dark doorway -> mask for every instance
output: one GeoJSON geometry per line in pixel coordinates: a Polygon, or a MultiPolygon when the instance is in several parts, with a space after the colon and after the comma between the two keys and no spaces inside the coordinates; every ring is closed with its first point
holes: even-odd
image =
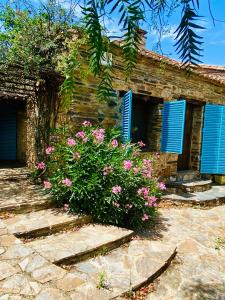
{"type": "Polygon", "coordinates": [[[184,170],[188,170],[190,167],[190,162],[191,148],[192,132],[193,118],[194,104],[187,102],[186,105],[186,110],[185,125],[184,136],[183,149],[183,153],[178,156],[178,171],[184,170]]]}
{"type": "Polygon", "coordinates": [[[22,135],[21,124],[25,123],[24,115],[21,116],[21,112],[25,112],[25,103],[18,101],[14,101],[13,99],[8,101],[1,101],[0,104],[0,160],[1,164],[20,161],[23,161],[20,154],[23,147],[25,147],[25,140],[22,140],[23,134],[22,135]]]}

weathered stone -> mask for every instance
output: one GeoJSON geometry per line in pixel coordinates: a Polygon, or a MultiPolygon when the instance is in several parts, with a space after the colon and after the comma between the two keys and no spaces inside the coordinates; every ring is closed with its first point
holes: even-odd
{"type": "Polygon", "coordinates": [[[5,259],[20,259],[25,257],[29,255],[33,252],[33,250],[26,246],[21,244],[17,244],[19,245],[14,245],[8,248],[6,252],[3,255],[2,253],[2,258],[5,259]]]}
{"type": "Polygon", "coordinates": [[[52,288],[48,288],[41,291],[41,293],[34,299],[37,300],[63,300],[67,299],[67,298],[63,296],[63,295],[59,290],[52,288]]]}
{"type": "Polygon", "coordinates": [[[66,273],[66,271],[52,264],[50,264],[50,265],[37,269],[32,272],[32,277],[36,280],[41,283],[45,283],[49,281],[57,280],[63,277],[66,273]]]}
{"type": "Polygon", "coordinates": [[[65,229],[90,222],[91,218],[87,216],[70,215],[58,209],[44,209],[46,210],[37,211],[24,214],[20,214],[13,217],[5,220],[9,233],[14,234],[18,236],[38,236],[43,235],[49,233],[53,233],[60,230],[65,229]]]}
{"type": "Polygon", "coordinates": [[[64,278],[60,279],[56,284],[57,288],[61,289],[61,290],[69,292],[70,291],[74,290],[79,286],[85,283],[85,280],[81,279],[81,277],[80,277],[75,274],[67,274],[64,278]]]}
{"type": "Polygon", "coordinates": [[[16,273],[17,273],[17,269],[12,266],[7,262],[0,262],[0,280],[4,279],[16,273]]]}
{"type": "Polygon", "coordinates": [[[19,244],[21,243],[20,240],[19,240],[13,235],[4,235],[0,236],[0,246],[10,246],[15,244],[19,244]]]}
{"type": "Polygon", "coordinates": [[[45,265],[49,264],[49,263],[46,259],[41,256],[37,254],[33,254],[27,257],[19,263],[20,268],[21,266],[22,271],[26,271],[26,272],[30,273],[39,268],[43,267],[45,265]]]}
{"type": "Polygon", "coordinates": [[[37,283],[31,281],[31,283],[24,275],[20,274],[16,274],[0,282],[0,291],[16,294],[27,296],[32,296],[37,295],[37,294],[39,291],[40,290],[37,283]]]}
{"type": "Polygon", "coordinates": [[[78,231],[59,234],[54,236],[48,236],[44,239],[39,240],[35,240],[27,244],[27,245],[47,259],[53,262],[62,261],[68,258],[77,257],[90,253],[95,250],[104,246],[109,247],[115,246],[122,240],[129,240],[133,233],[133,231],[112,226],[94,225],[89,225],[83,227],[78,231]]]}

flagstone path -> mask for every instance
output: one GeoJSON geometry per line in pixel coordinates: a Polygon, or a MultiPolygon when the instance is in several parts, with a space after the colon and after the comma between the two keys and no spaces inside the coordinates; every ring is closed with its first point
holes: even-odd
{"type": "MultiPolygon", "coordinates": [[[[164,274],[160,275],[159,283],[155,292],[149,294],[148,300],[225,300],[225,206],[221,206],[206,210],[190,208],[182,208],[178,209],[172,208],[160,210],[161,216],[162,226],[166,226],[165,230],[159,234],[158,238],[164,243],[170,242],[177,245],[177,255],[174,261],[164,274]]],[[[145,233],[150,238],[155,236],[155,231],[145,233]]]]}
{"type": "Polygon", "coordinates": [[[59,209],[52,208],[40,209],[52,205],[50,197],[45,195],[40,189],[27,181],[26,170],[20,170],[21,174],[15,171],[12,177],[6,171],[0,174],[0,184],[3,188],[0,195],[0,211],[3,217],[0,221],[0,300],[18,300],[22,299],[49,300],[61,300],[65,299],[76,300],[98,300],[123,299],[125,294],[159,278],[159,283],[156,290],[147,296],[149,300],[225,300],[225,205],[203,210],[198,208],[191,207],[169,208],[160,208],[158,217],[153,227],[149,230],[136,234],[131,230],[110,226],[91,223],[91,218],[87,216],[72,216],[59,209]],[[3,215],[10,210],[10,214],[3,215]]]}

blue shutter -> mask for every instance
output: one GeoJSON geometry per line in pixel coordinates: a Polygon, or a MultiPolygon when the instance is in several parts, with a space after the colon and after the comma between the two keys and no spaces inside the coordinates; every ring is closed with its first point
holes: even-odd
{"type": "Polygon", "coordinates": [[[132,104],[132,91],[130,90],[125,94],[123,98],[122,113],[122,136],[123,142],[125,142],[130,141],[131,137],[131,122],[132,104]]]}
{"type": "Polygon", "coordinates": [[[12,108],[11,110],[5,109],[3,109],[5,110],[0,112],[0,160],[16,160],[16,145],[17,141],[16,134],[16,111],[12,108]]]}
{"type": "Polygon", "coordinates": [[[204,122],[202,142],[202,146],[201,165],[200,172],[204,174],[225,174],[225,106],[215,105],[211,104],[207,104],[205,107],[204,122]]]}
{"type": "Polygon", "coordinates": [[[163,113],[162,120],[162,124],[161,147],[161,152],[165,152],[176,153],[181,154],[183,150],[184,124],[185,126],[186,100],[182,100],[180,101],[168,102],[164,103],[163,113]]]}

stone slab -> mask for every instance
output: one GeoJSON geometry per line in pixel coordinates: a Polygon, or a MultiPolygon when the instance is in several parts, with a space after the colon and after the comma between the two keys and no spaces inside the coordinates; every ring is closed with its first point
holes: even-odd
{"type": "Polygon", "coordinates": [[[54,232],[90,222],[91,218],[87,216],[70,215],[58,209],[47,209],[45,210],[37,211],[24,214],[19,214],[15,216],[4,221],[10,234],[14,234],[17,236],[30,236],[28,237],[36,236],[40,236],[45,234],[54,232]]]}
{"type": "MultiPolygon", "coordinates": [[[[104,256],[99,256],[74,265],[70,272],[75,278],[85,279],[84,274],[85,274],[87,284],[81,285],[76,289],[76,284],[68,286],[70,291],[74,290],[78,291],[82,294],[88,287],[86,286],[92,287],[92,293],[97,292],[96,287],[100,285],[106,291],[111,291],[105,294],[105,300],[113,298],[130,291],[131,289],[135,289],[152,279],[160,275],[163,271],[164,267],[166,268],[174,256],[176,252],[174,245],[167,245],[157,241],[141,240],[132,240],[128,246],[116,249],[104,256]]],[[[62,284],[63,283],[59,281],[57,286],[59,289],[62,284]]],[[[89,299],[87,294],[83,299],[89,299]]]]}
{"type": "Polygon", "coordinates": [[[112,226],[94,225],[89,225],[83,227],[76,231],[72,232],[68,232],[55,235],[47,236],[45,238],[32,241],[27,243],[28,246],[40,254],[44,257],[52,262],[59,263],[67,260],[74,259],[78,259],[85,255],[90,254],[94,251],[103,247],[109,247],[109,248],[113,245],[117,246],[120,241],[129,240],[133,234],[133,231],[112,226]]]}
{"type": "Polygon", "coordinates": [[[207,191],[203,192],[187,193],[181,194],[183,195],[171,194],[165,195],[161,198],[163,202],[165,201],[169,201],[172,203],[183,204],[187,204],[191,205],[196,204],[213,206],[214,204],[215,206],[222,203],[225,203],[225,186],[217,185],[213,185],[211,189],[207,191]]]}
{"type": "Polygon", "coordinates": [[[32,184],[28,181],[23,181],[23,183],[16,181],[8,181],[0,180],[0,192],[1,190],[0,199],[0,213],[9,212],[25,212],[34,210],[38,210],[51,207],[52,205],[52,199],[50,195],[45,193],[45,191],[39,186],[32,184]]]}

